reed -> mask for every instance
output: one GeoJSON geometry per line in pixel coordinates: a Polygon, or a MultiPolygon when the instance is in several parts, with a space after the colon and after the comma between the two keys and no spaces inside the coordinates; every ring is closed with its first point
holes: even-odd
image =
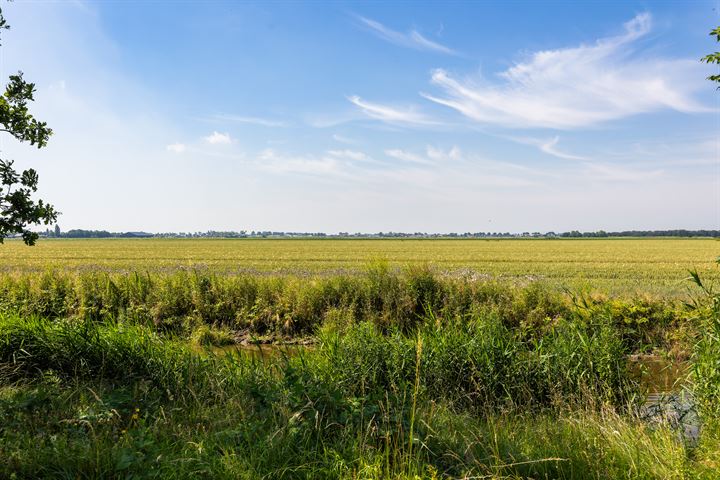
{"type": "Polygon", "coordinates": [[[95,271],[80,273],[52,271],[34,274],[0,275],[0,312],[47,318],[76,318],[92,321],[120,321],[150,326],[161,332],[188,337],[200,326],[235,332],[235,336],[263,335],[273,337],[312,336],[326,323],[358,324],[369,320],[387,331],[398,328],[408,333],[426,322],[430,313],[436,323],[448,325],[476,315],[495,315],[508,327],[532,336],[551,328],[561,318],[587,323],[603,319],[613,323],[627,345],[636,352],[667,348],[683,339],[690,327],[690,314],[679,301],[646,297],[607,297],[596,293],[570,294],[541,280],[521,283],[444,275],[427,266],[395,270],[380,261],[367,266],[364,274],[308,277],[289,276],[219,275],[198,271],[179,271],[171,273],[110,273],[95,271]]]}
{"type": "Polygon", "coordinates": [[[629,398],[607,393],[625,384],[630,392],[634,384],[613,354],[622,352],[622,342],[599,327],[566,330],[565,326],[534,339],[514,335],[497,317],[474,317],[466,328],[426,326],[410,337],[400,330],[385,332],[373,323],[362,323],[342,332],[322,331],[322,344],[294,356],[275,356],[262,360],[239,352],[219,357],[195,352],[184,344],[163,338],[148,327],[87,321],[53,321],[4,315],[0,320],[0,419],[0,471],[16,478],[426,478],[680,478],[720,473],[706,455],[699,461],[670,427],[662,424],[652,427],[623,412],[629,398]]]}

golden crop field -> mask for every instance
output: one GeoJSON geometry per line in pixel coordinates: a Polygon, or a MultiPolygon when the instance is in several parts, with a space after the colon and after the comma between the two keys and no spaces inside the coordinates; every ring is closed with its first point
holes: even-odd
{"type": "Polygon", "coordinates": [[[441,271],[455,272],[463,271],[503,278],[543,278],[571,286],[586,285],[604,290],[635,290],[664,293],[686,291],[688,270],[695,268],[707,279],[720,279],[714,260],[720,255],[720,241],[712,239],[649,238],[637,239],[617,239],[380,239],[51,239],[42,239],[35,247],[27,247],[18,241],[8,241],[0,247],[0,264],[5,272],[35,272],[50,269],[70,271],[104,270],[109,271],[170,271],[181,268],[205,269],[222,274],[245,272],[302,274],[308,273],[327,274],[360,271],[370,262],[383,259],[393,266],[427,264],[441,271]]]}

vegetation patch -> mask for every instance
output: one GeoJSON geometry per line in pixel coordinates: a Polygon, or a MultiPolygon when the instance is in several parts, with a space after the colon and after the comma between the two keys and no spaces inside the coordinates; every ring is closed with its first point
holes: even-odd
{"type": "Polygon", "coordinates": [[[97,322],[116,321],[149,326],[161,333],[190,337],[212,344],[229,343],[233,336],[241,340],[269,338],[286,342],[315,335],[325,324],[340,328],[370,321],[383,330],[399,329],[408,332],[429,321],[438,325],[448,325],[478,316],[494,316],[506,327],[529,337],[537,337],[565,320],[587,323],[612,323],[628,349],[634,352],[649,352],[655,349],[669,350],[675,344],[681,352],[695,321],[696,313],[686,308],[683,302],[645,296],[616,297],[583,291],[579,294],[556,288],[544,281],[516,282],[443,275],[426,266],[398,270],[381,261],[368,265],[363,274],[304,277],[293,276],[215,275],[200,271],[180,271],[169,273],[50,272],[0,276],[0,311],[47,318],[72,318],[97,322]]]}
{"type": "Polygon", "coordinates": [[[377,261],[360,273],[325,276],[269,275],[213,275],[198,270],[160,273],[58,272],[6,274],[0,280],[0,472],[19,478],[468,478],[715,478],[720,474],[717,393],[717,296],[698,279],[703,295],[690,305],[649,296],[620,297],[589,290],[564,290],[542,281],[517,282],[444,274],[424,265],[398,269],[377,261]],[[628,359],[663,353],[687,359],[691,373],[688,384],[700,415],[699,437],[684,437],[671,419],[644,420],[644,392],[628,359]],[[312,338],[313,345],[259,355],[242,347],[242,343],[262,344],[280,339],[304,342],[312,338]]]}
{"type": "Polygon", "coordinates": [[[410,334],[399,329],[384,331],[368,321],[339,331],[329,327],[320,332],[318,346],[293,356],[279,355],[260,360],[239,350],[226,355],[198,354],[183,344],[159,336],[148,327],[99,322],[32,319],[7,315],[0,319],[0,420],[0,469],[19,478],[57,477],[114,478],[187,478],[206,475],[217,478],[457,478],[472,476],[500,478],[683,478],[687,476],[712,478],[718,474],[715,432],[705,428],[697,447],[690,448],[668,424],[646,424],[632,414],[637,385],[626,368],[624,343],[611,323],[597,325],[562,322],[538,337],[527,337],[510,329],[496,316],[479,316],[445,327],[426,322],[410,334]]]}

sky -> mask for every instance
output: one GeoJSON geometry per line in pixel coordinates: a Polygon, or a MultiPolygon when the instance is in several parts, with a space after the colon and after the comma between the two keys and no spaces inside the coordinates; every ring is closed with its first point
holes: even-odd
{"type": "Polygon", "coordinates": [[[720,93],[705,77],[718,71],[698,60],[719,47],[707,33],[720,24],[719,1],[525,2],[314,2],[18,1],[1,6],[12,29],[1,34],[0,79],[21,70],[37,89],[31,112],[55,130],[46,148],[39,150],[0,136],[0,154],[40,173],[40,196],[61,211],[61,229],[79,228],[154,232],[224,230],[355,232],[509,232],[720,228],[720,93]]]}

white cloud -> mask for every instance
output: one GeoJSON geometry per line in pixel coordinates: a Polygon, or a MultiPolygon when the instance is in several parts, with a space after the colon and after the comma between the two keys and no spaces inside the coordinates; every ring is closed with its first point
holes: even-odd
{"type": "Polygon", "coordinates": [[[555,156],[562,159],[573,160],[585,160],[585,157],[575,155],[563,152],[557,149],[556,147],[559,142],[560,138],[558,135],[553,138],[542,142],[538,146],[540,150],[550,155],[555,156]]]}
{"type": "Polygon", "coordinates": [[[703,81],[702,67],[696,59],[639,58],[633,55],[634,42],[648,33],[651,28],[651,15],[644,12],[625,24],[623,35],[598,40],[595,44],[535,52],[527,61],[521,62],[499,74],[499,81],[458,79],[442,69],[434,70],[431,82],[444,90],[444,97],[427,94],[421,94],[432,101],[450,107],[476,122],[511,127],[571,129],[591,126],[604,122],[646,112],[668,109],[684,112],[701,112],[710,110],[692,99],[692,93],[703,81]]]}
{"type": "Polygon", "coordinates": [[[457,55],[457,52],[443,45],[428,39],[420,34],[417,30],[412,30],[407,33],[398,32],[388,28],[379,22],[359,15],[358,19],[374,34],[380,38],[396,45],[417,50],[427,51],[452,55],[457,55]]]}
{"type": "Polygon", "coordinates": [[[331,150],[326,153],[332,156],[342,158],[346,158],[352,160],[361,161],[369,158],[364,152],[362,152],[346,149],[344,150],[331,150]]]}
{"type": "Polygon", "coordinates": [[[393,124],[432,125],[436,123],[424,115],[416,111],[412,108],[398,109],[398,108],[370,102],[363,100],[357,95],[348,97],[349,101],[361,109],[363,113],[370,117],[384,122],[393,124]]]}
{"type": "Polygon", "coordinates": [[[459,147],[453,146],[449,151],[445,151],[441,149],[429,145],[426,147],[426,151],[428,158],[438,161],[447,160],[458,160],[462,158],[462,153],[459,147]]]}
{"type": "Polygon", "coordinates": [[[318,175],[339,174],[341,164],[338,159],[331,157],[296,156],[279,153],[272,149],[265,149],[258,154],[257,158],[259,167],[270,172],[282,174],[287,173],[296,173],[318,175]]]}
{"type": "Polygon", "coordinates": [[[555,156],[555,157],[568,160],[587,160],[589,158],[564,152],[558,149],[557,146],[560,140],[560,136],[555,136],[551,138],[542,139],[542,138],[525,137],[503,136],[499,137],[508,139],[518,143],[529,145],[536,147],[543,152],[549,155],[555,156]]]}
{"type": "Polygon", "coordinates": [[[330,150],[322,154],[289,154],[266,148],[257,155],[255,165],[262,170],[277,174],[295,173],[312,175],[318,178],[324,178],[331,182],[362,179],[367,180],[377,173],[387,169],[387,165],[383,162],[376,160],[364,152],[346,149],[342,150],[330,150]]]}
{"type": "Polygon", "coordinates": [[[653,177],[663,176],[664,170],[647,170],[631,169],[615,165],[603,164],[589,163],[585,165],[595,179],[615,182],[619,181],[626,182],[639,182],[649,180],[653,177]]]}
{"type": "Polygon", "coordinates": [[[425,158],[421,156],[405,150],[399,149],[385,149],[384,152],[386,156],[397,159],[402,161],[420,164],[426,165],[430,165],[432,162],[425,158]]]}
{"type": "Polygon", "coordinates": [[[406,162],[424,165],[434,165],[438,162],[451,160],[456,161],[462,159],[462,153],[459,147],[454,146],[448,151],[428,145],[426,148],[425,155],[418,154],[405,150],[397,148],[384,150],[385,155],[392,158],[406,162]]]}
{"type": "Polygon", "coordinates": [[[336,141],[341,143],[350,144],[355,144],[358,143],[354,140],[348,137],[343,136],[338,134],[333,134],[332,138],[336,141]]]}
{"type": "Polygon", "coordinates": [[[232,144],[232,139],[228,133],[222,133],[215,131],[213,133],[203,139],[208,143],[213,145],[232,144]]]}
{"type": "Polygon", "coordinates": [[[170,144],[166,146],[166,150],[175,153],[182,153],[186,151],[186,145],[182,143],[173,143],[175,144],[170,144]]]}
{"type": "Polygon", "coordinates": [[[287,126],[287,123],[282,121],[272,119],[260,118],[262,117],[245,116],[229,114],[214,114],[207,118],[214,121],[227,121],[240,123],[251,124],[268,127],[283,127],[287,126]]]}

